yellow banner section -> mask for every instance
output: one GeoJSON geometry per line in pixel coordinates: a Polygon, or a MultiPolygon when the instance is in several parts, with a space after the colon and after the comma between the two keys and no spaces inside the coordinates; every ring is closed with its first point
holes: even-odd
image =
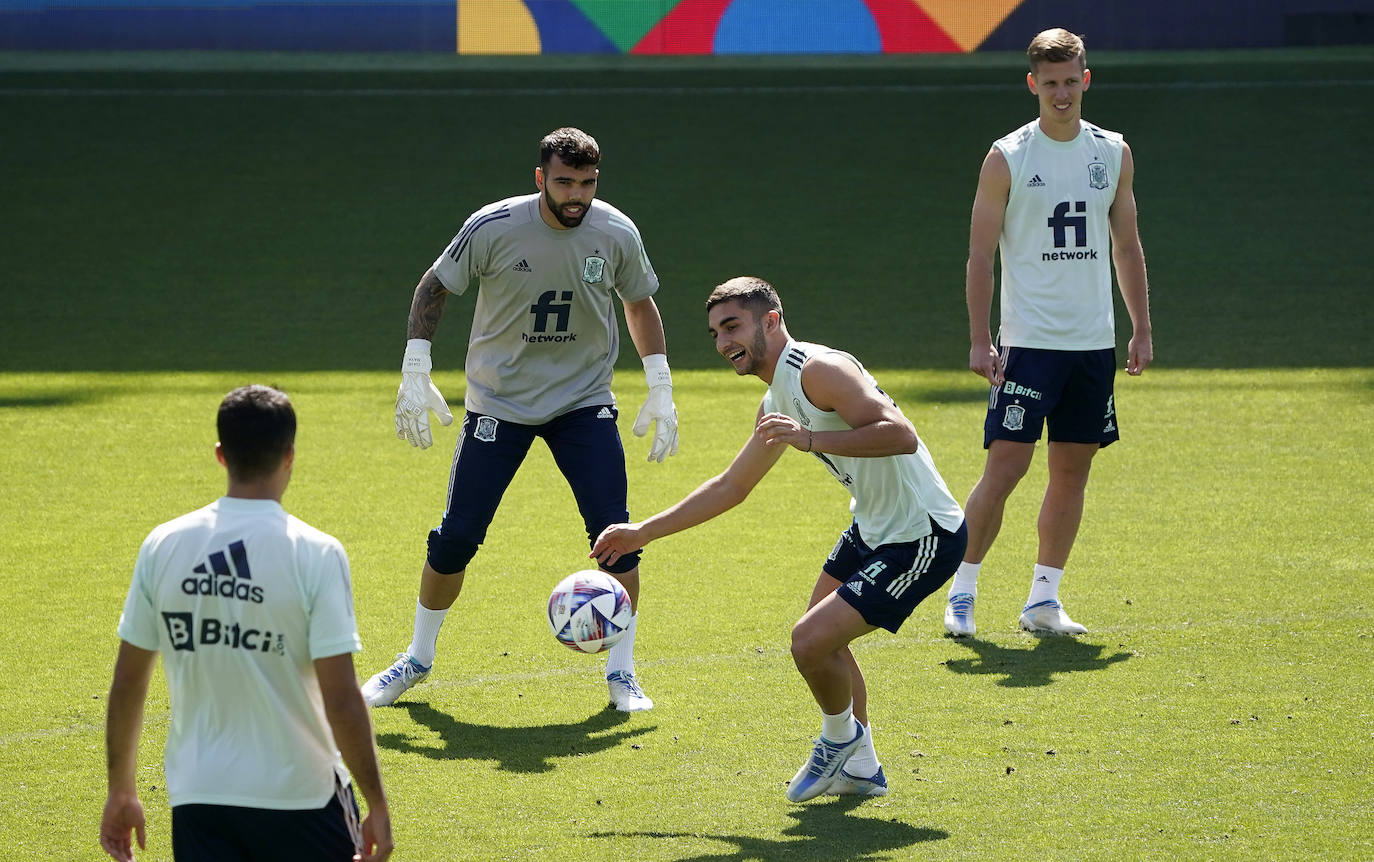
{"type": "Polygon", "coordinates": [[[457,52],[463,54],[541,54],[541,43],[534,19],[522,0],[461,0],[457,5],[457,52]]]}
{"type": "Polygon", "coordinates": [[[976,3],[965,0],[912,0],[932,19],[966,52],[974,51],[1006,18],[1016,8],[1021,5],[1022,0],[982,0],[976,3]]]}

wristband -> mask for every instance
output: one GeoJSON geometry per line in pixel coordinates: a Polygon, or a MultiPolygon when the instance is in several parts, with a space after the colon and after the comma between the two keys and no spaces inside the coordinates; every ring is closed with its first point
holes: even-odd
{"type": "Polygon", "coordinates": [[[641,357],[647,382],[650,388],[659,385],[672,385],[671,375],[666,354],[658,353],[641,357]]]}
{"type": "Polygon", "coordinates": [[[414,372],[428,374],[432,371],[431,342],[425,339],[408,339],[404,355],[402,369],[403,373],[414,372]]]}

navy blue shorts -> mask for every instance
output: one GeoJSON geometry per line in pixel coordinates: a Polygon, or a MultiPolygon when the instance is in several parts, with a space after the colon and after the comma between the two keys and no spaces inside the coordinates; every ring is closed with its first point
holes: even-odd
{"type": "Polygon", "coordinates": [[[282,810],[207,804],[185,804],[172,807],[172,850],[177,862],[347,862],[360,852],[362,842],[358,808],[351,787],[343,787],[336,782],[336,794],[320,809],[282,810]]]}
{"type": "MultiPolygon", "coordinates": [[[[579,408],[540,425],[523,425],[472,412],[465,415],[451,470],[447,507],[440,525],[429,533],[428,563],[434,571],[448,575],[464,569],[482,541],[504,494],[536,437],[543,438],[573,493],[588,536],[588,547],[607,525],[628,521],[625,455],[616,423],[619,411],[610,405],[579,408]]],[[[634,552],[603,568],[616,574],[627,572],[639,565],[640,552],[634,552]]]]}
{"type": "Polygon", "coordinates": [[[1065,351],[1017,347],[1002,348],[1005,372],[1003,385],[991,389],[985,422],[984,449],[997,439],[1034,443],[1040,439],[1044,425],[1048,422],[1048,439],[1053,442],[1094,443],[1104,447],[1119,439],[1114,403],[1115,350],[1065,351]]]}
{"type": "Polygon", "coordinates": [[[932,534],[914,542],[888,544],[871,549],[862,539],[857,524],[853,524],[842,534],[823,567],[823,572],[842,583],[835,593],[857,610],[867,623],[895,633],[922,600],[948,582],[961,562],[967,543],[967,527],[962,523],[954,533],[944,529],[931,518],[932,534]]]}

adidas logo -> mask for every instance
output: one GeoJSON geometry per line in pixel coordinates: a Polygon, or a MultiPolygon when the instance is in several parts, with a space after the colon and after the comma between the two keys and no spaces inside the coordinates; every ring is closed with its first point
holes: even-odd
{"type": "Polygon", "coordinates": [[[1048,578],[1044,575],[1040,575],[1036,580],[1036,582],[1049,583],[1048,578]]]}
{"type": "Polygon", "coordinates": [[[861,595],[862,589],[862,582],[858,581],[852,582],[847,584],[847,585],[855,595],[861,595]]]}
{"type": "Polygon", "coordinates": [[[532,269],[526,260],[522,258],[519,262],[514,265],[513,271],[520,272],[531,273],[532,269]]]}
{"type": "Polygon", "coordinates": [[[601,419],[613,419],[614,417],[610,409],[606,407],[602,407],[598,413],[596,418],[601,419]]]}
{"type": "Polygon", "coordinates": [[[207,562],[200,563],[192,569],[193,575],[184,579],[181,584],[182,592],[188,595],[217,596],[260,604],[263,600],[263,588],[249,583],[252,579],[244,543],[240,540],[230,543],[227,548],[228,556],[221,550],[208,555],[207,562]]]}
{"type": "Polygon", "coordinates": [[[1045,187],[1045,183],[1037,173],[1027,182],[1027,187],[1045,187]]]}

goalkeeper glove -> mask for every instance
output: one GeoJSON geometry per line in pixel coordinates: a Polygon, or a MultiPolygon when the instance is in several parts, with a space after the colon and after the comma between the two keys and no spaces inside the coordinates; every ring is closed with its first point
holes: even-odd
{"type": "Polygon", "coordinates": [[[395,421],[397,437],[423,449],[432,445],[433,441],[430,428],[429,411],[433,410],[442,425],[449,426],[454,419],[445,400],[430,378],[432,363],[430,353],[431,343],[424,339],[409,339],[403,359],[402,380],[397,395],[395,421]]]}
{"type": "Polygon", "coordinates": [[[646,434],[651,424],[655,424],[655,434],[647,460],[661,463],[667,456],[676,454],[678,449],[678,426],[676,409],[672,397],[672,380],[665,354],[652,354],[642,359],[649,388],[647,399],[637,414],[632,430],[635,436],[641,437],[646,434]]]}

